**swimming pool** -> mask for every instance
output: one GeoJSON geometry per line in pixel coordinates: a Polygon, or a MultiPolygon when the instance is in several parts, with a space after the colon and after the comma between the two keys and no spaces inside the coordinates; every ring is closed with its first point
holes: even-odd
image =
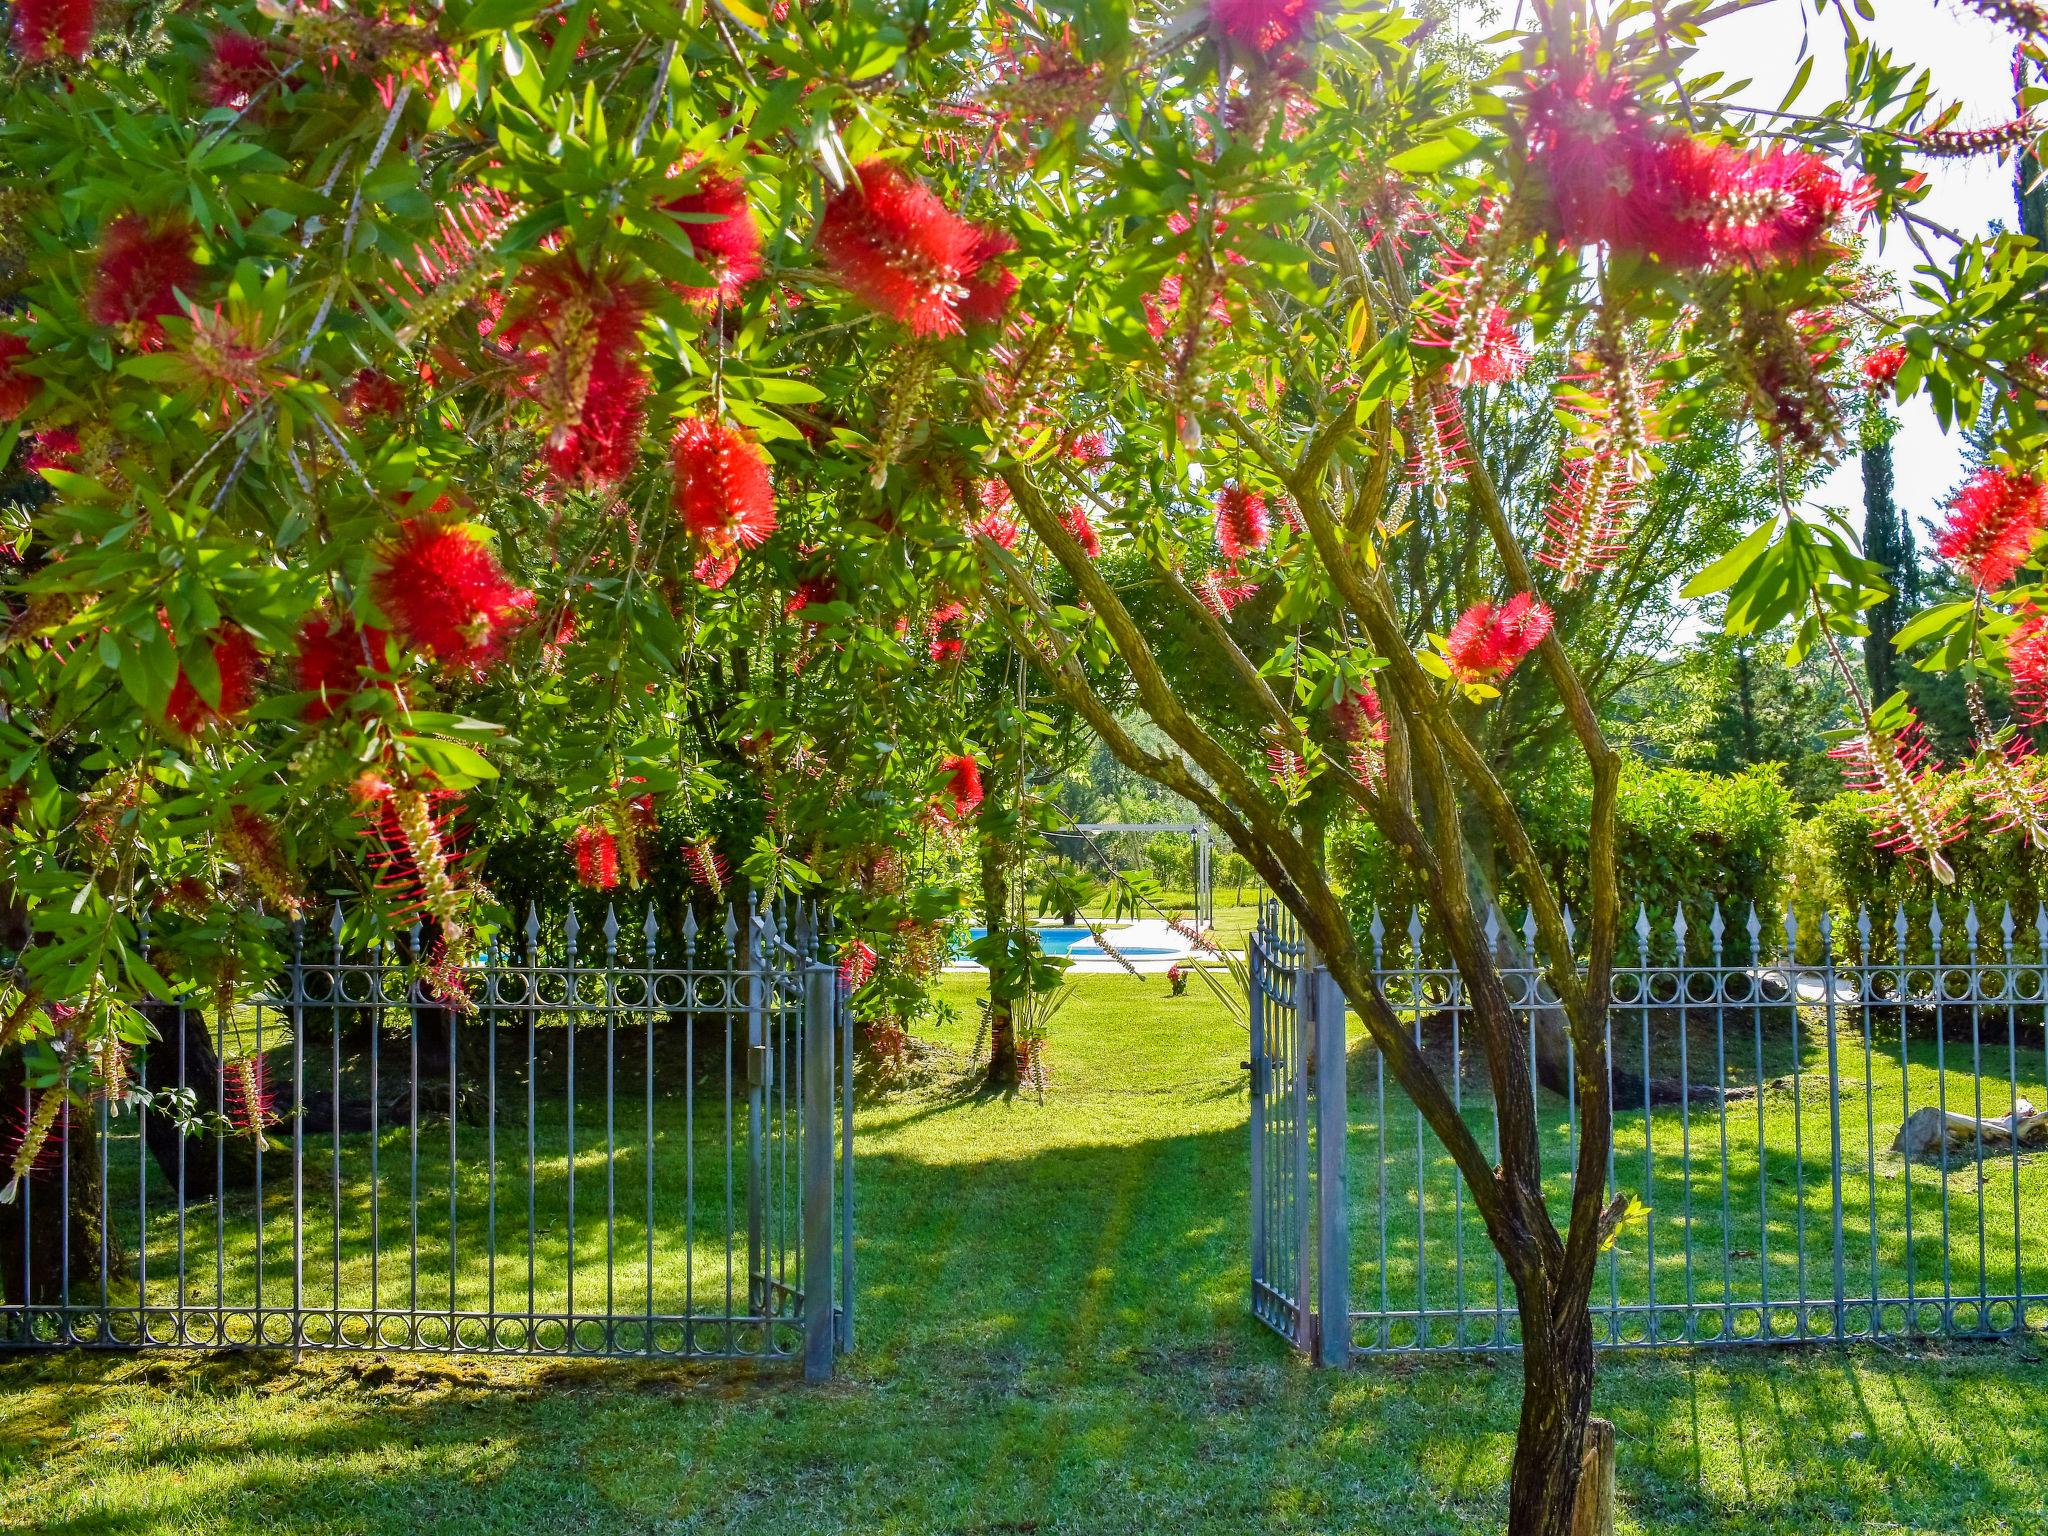
{"type": "MultiPolygon", "coordinates": [[[[1168,959],[1181,957],[1189,953],[1189,945],[1164,924],[1141,924],[1144,931],[1113,939],[1119,953],[1131,959],[1168,959]]],[[[1086,926],[1042,926],[1035,929],[1043,953],[1049,956],[1082,959],[1105,959],[1108,955],[1086,926]]],[[[970,929],[970,940],[984,937],[986,929],[978,926],[970,929]]],[[[1118,928],[1107,931],[1119,934],[1130,931],[1118,928]]]]}

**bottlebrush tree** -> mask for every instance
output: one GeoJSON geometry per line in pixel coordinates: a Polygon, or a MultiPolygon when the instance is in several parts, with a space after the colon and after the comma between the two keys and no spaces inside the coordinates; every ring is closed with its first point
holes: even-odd
{"type": "MultiPolygon", "coordinates": [[[[2030,566],[2040,515],[2043,255],[2027,238],[1944,232],[1916,207],[1928,157],[2009,153],[2035,124],[1959,125],[1925,77],[1856,38],[1840,100],[1816,113],[1746,107],[1682,80],[1707,0],[1618,12],[1547,2],[1481,71],[1397,6],[1216,1],[1178,12],[940,0],[911,17],[871,0],[661,7],[481,0],[433,9],[274,0],[195,14],[17,5],[0,186],[0,408],[32,492],[8,512],[0,730],[7,877],[22,929],[0,1023],[41,1098],[115,1090],[149,995],[230,999],[260,982],[291,912],[349,877],[439,933],[428,980],[459,1006],[466,949],[493,919],[463,828],[477,805],[548,821],[593,887],[647,879],[646,817],[744,792],[762,802],[760,841],[730,849],[694,826],[681,864],[705,885],[815,878],[858,898],[849,981],[915,980],[950,897],[931,880],[978,798],[951,670],[1006,645],[1129,766],[1193,801],[1289,906],[1464,1176],[1518,1296],[1525,1387],[1507,1521],[1544,1536],[1570,1529],[1594,1370],[1587,1290],[1628,1195],[1608,1188],[1604,1015],[1620,922],[1613,846],[1617,763],[1565,624],[1673,534],[1638,513],[1664,456],[1703,422],[1742,421],[1769,460],[1777,513],[1695,577],[1743,632],[1783,626],[1837,658],[1884,587],[1844,530],[1797,501],[1813,466],[1842,451],[1847,392],[1919,393],[1997,446],[1943,545],[1975,592],[1898,633],[2025,702],[2048,694],[2030,566]],[[1463,980],[1503,1121],[1496,1159],[1381,997],[1324,872],[1315,806],[1368,815],[1416,881],[1463,980]],[[1545,1202],[1530,1072],[1466,858],[1483,839],[1529,912],[1576,1051],[1580,1159],[1565,1206],[1545,1202]],[[1510,688],[1544,695],[1591,770],[1591,906],[1575,941],[1478,726],[1510,688]],[[1555,451],[1503,484],[1482,428],[1502,412],[1557,410],[1555,451]],[[1419,539],[1463,562],[1446,625],[1415,624],[1402,587],[1419,539]],[[1852,254],[1879,228],[1928,250],[1910,305],[1875,286],[1852,254]],[[1534,355],[1565,358],[1555,396],[1525,384],[1534,355]]],[[[1929,804],[1904,702],[1859,699],[1849,757],[1884,824],[1938,875],[1953,808],[1929,804]]],[[[2020,836],[2038,820],[2037,768],[1980,696],[1983,798],[2020,836]]],[[[2031,9],[1986,3],[2030,59],[2042,44],[2031,9]]]]}

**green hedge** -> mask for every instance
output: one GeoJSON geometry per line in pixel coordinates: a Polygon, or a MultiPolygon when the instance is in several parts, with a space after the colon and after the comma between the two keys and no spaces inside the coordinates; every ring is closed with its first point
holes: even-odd
{"type": "MultiPolygon", "coordinates": [[[[1709,902],[1718,900],[1732,925],[1753,901],[1764,914],[1783,907],[1797,804],[1772,765],[1728,775],[1704,773],[1631,761],[1624,765],[1617,807],[1617,857],[1622,894],[1630,912],[1641,902],[1661,932],[1681,901],[1696,926],[1704,921],[1709,902]]],[[[1524,790],[1520,809],[1546,871],[1578,912],[1587,906],[1586,855],[1591,812],[1591,784],[1582,776],[1562,776],[1524,790]]],[[[1361,821],[1348,825],[1332,850],[1338,873],[1354,895],[1354,921],[1364,921],[1376,900],[1383,912],[1404,911],[1417,897],[1375,830],[1361,821]]]]}
{"type": "MultiPolygon", "coordinates": [[[[1969,905],[1975,903],[1986,935],[1996,934],[2004,905],[2010,903],[2017,928],[2031,937],[2039,906],[2048,900],[2048,856],[2015,833],[1992,834],[1981,822],[1973,822],[1967,833],[1943,851],[1958,876],[1954,887],[1937,886],[1924,859],[1878,848],[1860,795],[1846,792],[1821,805],[1799,830],[1790,861],[1797,912],[1803,934],[1802,953],[1817,952],[1817,923],[1823,907],[1841,923],[1853,923],[1858,907],[1868,909],[1875,929],[1888,938],[1898,906],[1907,908],[1916,937],[1915,952],[1923,951],[1926,914],[1936,899],[1956,934],[1956,953],[1961,953],[1961,923],[1969,905]]],[[[1936,793],[1961,798],[1966,792],[1961,773],[1938,777],[1936,793]]],[[[1837,953],[1851,953],[1856,940],[1850,936],[1836,944],[1837,953]]],[[[1881,953],[1890,953],[1882,942],[1873,946],[1881,953]]]]}

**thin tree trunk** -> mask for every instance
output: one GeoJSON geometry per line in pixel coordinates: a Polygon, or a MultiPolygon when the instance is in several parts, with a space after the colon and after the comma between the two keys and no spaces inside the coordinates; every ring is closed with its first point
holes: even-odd
{"type": "MultiPolygon", "coordinates": [[[[1000,965],[988,966],[990,990],[988,1005],[989,1044],[988,1087],[1000,1090],[1013,1088],[1019,1083],[1020,1069],[1011,1002],[1000,965]]],[[[1009,848],[1005,842],[984,830],[980,842],[980,866],[984,927],[992,940],[1008,933],[1010,909],[1009,848]]]]}
{"type": "Polygon", "coordinates": [[[1509,1490],[1508,1536],[1574,1536],[1594,1378],[1594,1357],[1585,1288],[1574,1296],[1551,1299],[1545,1286],[1520,1292],[1523,1339],[1523,1395],[1509,1490]]]}

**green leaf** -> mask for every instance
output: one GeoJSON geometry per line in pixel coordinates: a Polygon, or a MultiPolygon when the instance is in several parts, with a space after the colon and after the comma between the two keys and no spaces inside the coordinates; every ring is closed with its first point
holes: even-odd
{"type": "Polygon", "coordinates": [[[1682,596],[1690,598],[1710,595],[1727,589],[1748,572],[1771,543],[1779,524],[1772,520],[1759,525],[1734,548],[1692,578],[1682,590],[1682,596]]]}
{"type": "Polygon", "coordinates": [[[1898,630],[1892,642],[1896,649],[1905,650],[1918,643],[1946,635],[1958,626],[1976,606],[1974,600],[1962,600],[1933,607],[1919,614],[1898,630]]]}
{"type": "Polygon", "coordinates": [[[1389,169],[1411,175],[1425,175],[1442,171],[1469,157],[1479,148],[1480,140],[1474,133],[1451,126],[1437,137],[1390,157],[1385,164],[1389,169]]]}

